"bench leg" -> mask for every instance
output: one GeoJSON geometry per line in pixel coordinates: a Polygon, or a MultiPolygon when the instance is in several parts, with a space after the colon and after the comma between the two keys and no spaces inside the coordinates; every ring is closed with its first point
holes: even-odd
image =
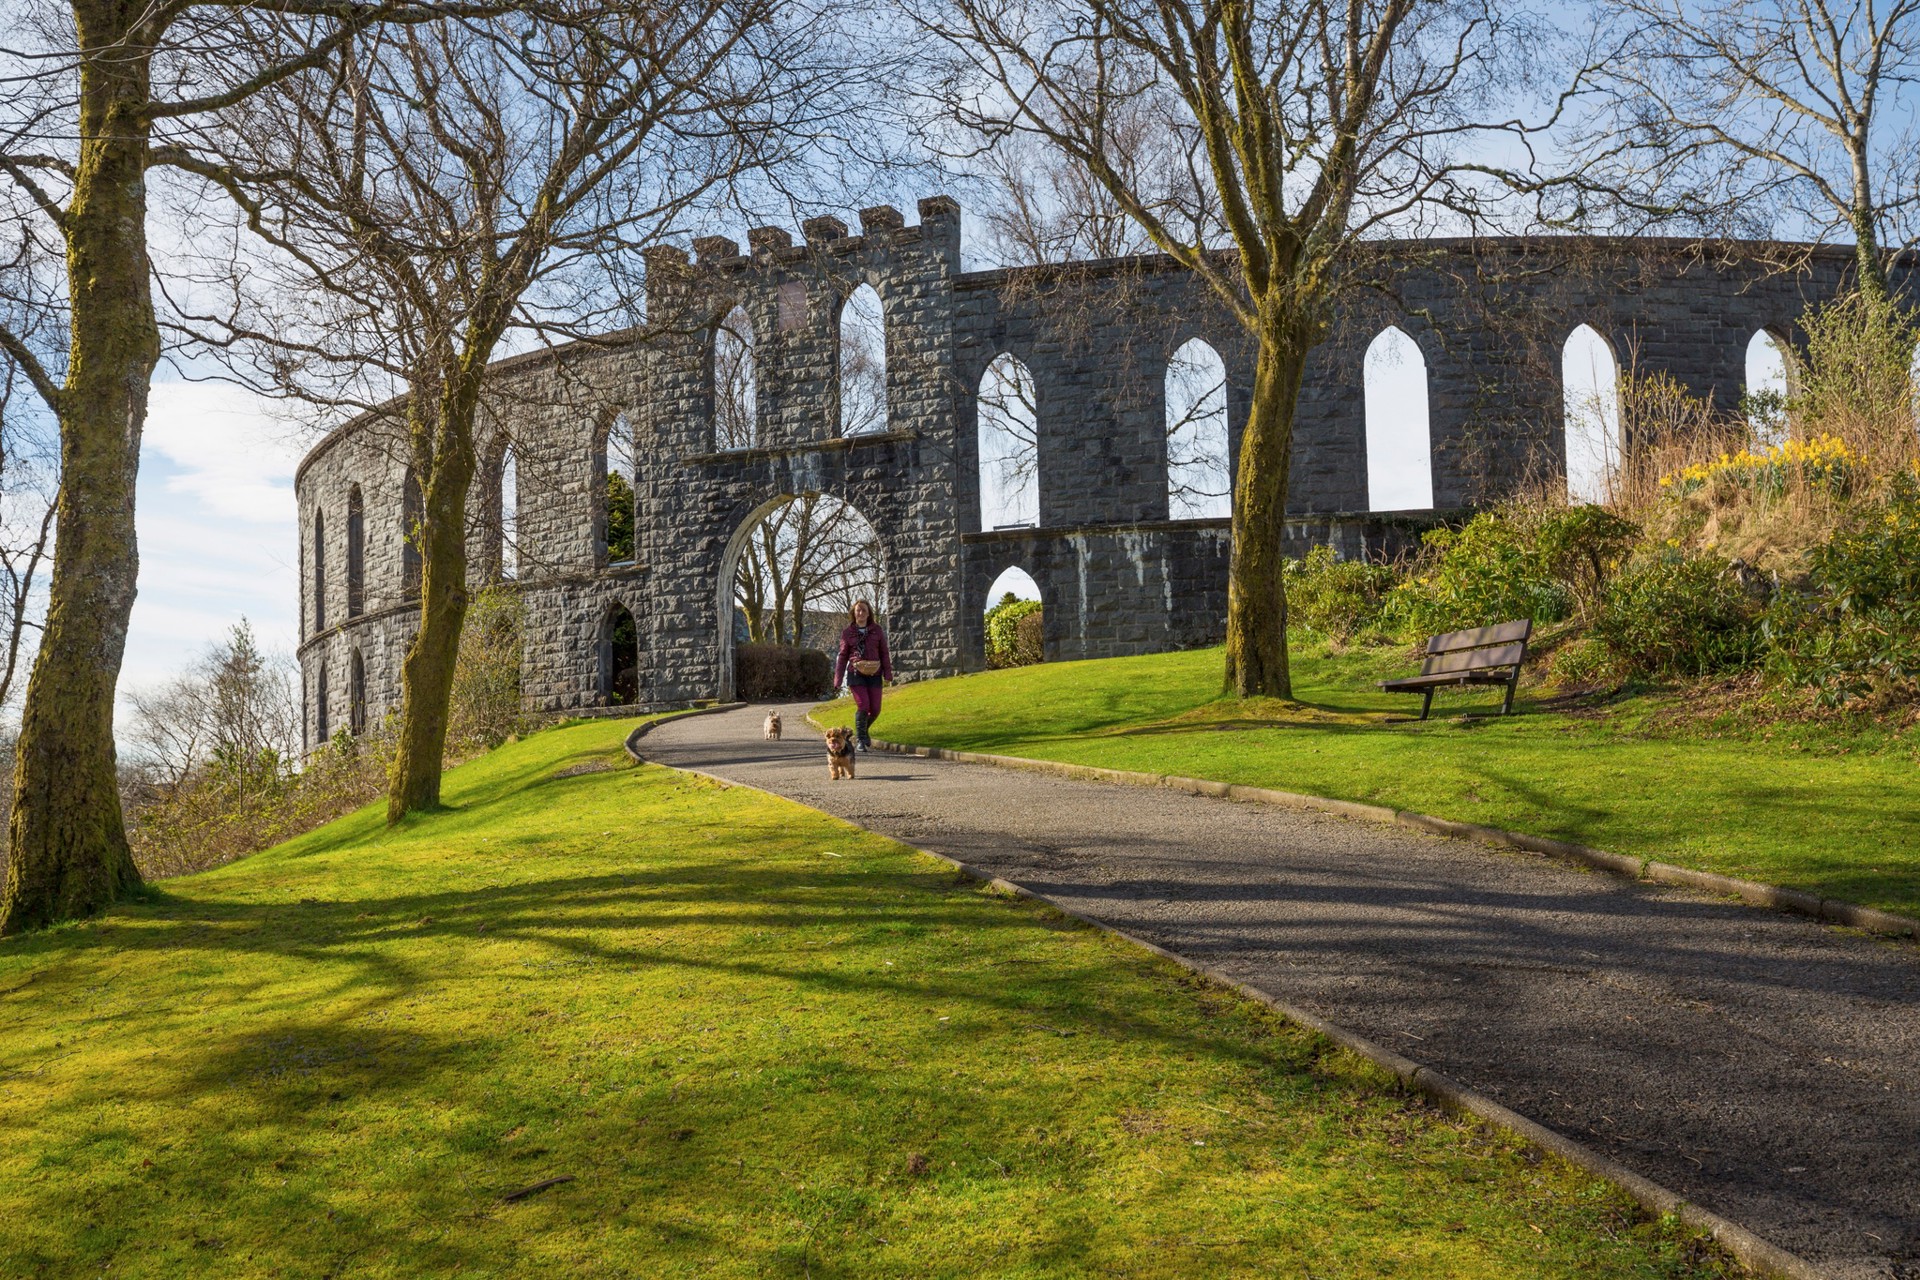
{"type": "Polygon", "coordinates": [[[1424,691],[1423,706],[1422,712],[1420,718],[1423,721],[1428,718],[1433,697],[1433,690],[1430,688],[1424,691]]]}
{"type": "Polygon", "coordinates": [[[1514,676],[1509,680],[1501,712],[1503,716],[1511,713],[1517,685],[1518,672],[1517,667],[1514,676]]]}

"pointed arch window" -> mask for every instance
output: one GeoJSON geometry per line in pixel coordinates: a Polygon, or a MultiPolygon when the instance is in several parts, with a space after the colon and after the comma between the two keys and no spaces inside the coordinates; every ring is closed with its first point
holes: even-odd
{"type": "Polygon", "coordinates": [[[1002,353],[992,361],[982,375],[977,395],[981,528],[985,530],[1036,525],[1038,521],[1038,470],[1037,411],[1034,380],[1026,365],[1012,355],[1002,353]]]}
{"type": "Polygon", "coordinates": [[[1622,450],[1618,363],[1605,337],[1584,323],[1575,329],[1563,347],[1562,366],[1567,495],[1572,502],[1604,503],[1612,497],[1621,462],[1622,450]]]}
{"type": "Polygon", "coordinates": [[[1787,347],[1776,334],[1762,328],[1752,336],[1746,349],[1743,407],[1754,443],[1765,448],[1783,442],[1787,434],[1786,406],[1790,390],[1791,369],[1787,347]]]}
{"type": "Polygon", "coordinates": [[[863,284],[851,293],[840,310],[839,327],[838,385],[841,436],[853,436],[887,431],[889,420],[885,310],[879,294],[871,285],[863,284]]]}
{"type": "Polygon", "coordinates": [[[346,544],[346,608],[348,618],[359,617],[365,610],[365,583],[364,578],[365,544],[365,523],[363,498],[360,487],[356,484],[349,489],[347,508],[346,544]]]}
{"type": "Polygon", "coordinates": [[[520,540],[518,534],[518,472],[517,451],[510,442],[501,451],[493,486],[496,505],[493,522],[495,541],[493,556],[499,580],[514,581],[520,574],[520,540]]]}
{"type": "Polygon", "coordinates": [[[361,651],[357,647],[351,651],[349,661],[349,731],[356,736],[362,735],[366,728],[366,692],[364,663],[361,651]]]}
{"type": "Polygon", "coordinates": [[[328,708],[329,695],[327,667],[323,656],[317,667],[315,698],[315,745],[323,746],[329,741],[330,735],[328,708]]]}
{"type": "Polygon", "coordinates": [[[713,336],[713,383],[715,448],[721,451],[751,449],[758,443],[758,405],[754,339],[751,321],[744,307],[736,306],[716,325],[713,336]]]}
{"type": "Polygon", "coordinates": [[[608,612],[603,622],[599,639],[600,692],[604,705],[613,706],[635,705],[639,700],[639,634],[634,616],[623,604],[615,603],[608,612]]]}
{"type": "Polygon", "coordinates": [[[1364,392],[1368,501],[1370,511],[1430,510],[1433,501],[1428,372],[1422,351],[1411,335],[1394,325],[1375,336],[1364,357],[1364,392]]]}
{"type": "Polygon", "coordinates": [[[1197,337],[1180,346],[1169,361],[1165,376],[1165,418],[1169,518],[1176,520],[1217,518],[1231,515],[1231,486],[1225,364],[1215,349],[1197,337]]]}
{"type": "Polygon", "coordinates": [[[327,625],[326,605],[327,599],[325,530],[324,513],[316,509],[313,524],[312,567],[313,587],[313,621],[315,634],[326,630],[327,625]]]}
{"type": "Polygon", "coordinates": [[[609,563],[628,563],[636,560],[638,553],[636,530],[637,472],[633,427],[625,415],[618,415],[610,426],[604,452],[605,466],[604,514],[606,533],[606,557],[609,563]]]}
{"type": "Polygon", "coordinates": [[[401,540],[402,597],[407,601],[415,601],[420,597],[423,575],[423,561],[421,546],[423,537],[424,501],[420,484],[413,470],[409,468],[404,475],[401,511],[401,540]]]}

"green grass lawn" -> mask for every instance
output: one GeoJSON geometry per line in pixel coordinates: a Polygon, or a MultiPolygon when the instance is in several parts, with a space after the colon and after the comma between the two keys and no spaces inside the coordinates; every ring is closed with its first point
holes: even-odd
{"type": "Polygon", "coordinates": [[[596,722],[538,734],[450,774],[447,812],[386,833],[372,808],[240,863],[170,882],[92,922],[0,944],[0,1276],[444,1276],[1669,1276],[1718,1274],[1692,1238],[1638,1218],[1617,1191],[1405,1098],[1376,1069],[1236,997],[1034,904],[997,897],[914,852],[787,802],[622,762],[623,723],[596,722]],[[510,1204],[504,1194],[562,1175],[574,1180],[510,1204]]]}
{"type": "MultiPolygon", "coordinates": [[[[1499,690],[1442,694],[1432,720],[1418,723],[1419,698],[1380,693],[1370,682],[1417,669],[1402,653],[1377,651],[1340,655],[1309,647],[1295,661],[1295,691],[1303,705],[1221,698],[1223,650],[1035,666],[910,685],[889,692],[878,733],[892,740],[1246,784],[1381,805],[1515,830],[1759,880],[1896,911],[1920,915],[1920,751],[1915,736],[1786,723],[1747,730],[1717,718],[1687,715],[1678,695],[1648,695],[1601,706],[1545,707],[1523,697],[1514,717],[1461,717],[1453,712],[1498,710],[1499,690]]],[[[823,714],[851,721],[850,707],[836,706],[823,714]]]]}

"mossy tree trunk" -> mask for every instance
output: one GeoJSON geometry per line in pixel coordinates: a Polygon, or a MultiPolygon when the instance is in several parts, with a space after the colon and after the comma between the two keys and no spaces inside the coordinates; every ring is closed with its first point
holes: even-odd
{"type": "Polygon", "coordinates": [[[429,388],[416,387],[409,409],[409,432],[414,467],[422,488],[422,513],[419,527],[407,531],[421,554],[420,624],[404,658],[399,738],[389,780],[388,823],[399,823],[408,812],[438,809],[455,670],[470,596],[467,579],[466,510],[476,468],[474,421],[485,367],[498,335],[468,348],[466,358],[454,360],[428,415],[420,407],[429,388]]]}
{"type": "Polygon", "coordinates": [[[1236,695],[1292,699],[1287,635],[1288,615],[1284,576],[1284,540],[1296,407],[1310,343],[1295,324],[1263,315],[1255,367],[1252,401],[1240,448],[1232,507],[1232,547],[1229,570],[1225,686],[1236,695]]]}
{"type": "Polygon", "coordinates": [[[15,771],[6,886],[0,901],[0,934],[90,914],[141,883],[126,840],[113,735],[114,702],[137,578],[135,487],[151,374],[161,350],[152,304],[145,224],[150,90],[148,61],[128,32],[141,13],[139,6],[82,3],[73,6],[80,46],[79,144],[70,200],[62,218],[71,314],[67,378],[52,400],[62,436],[62,473],[46,625],[23,705],[15,771]]]}

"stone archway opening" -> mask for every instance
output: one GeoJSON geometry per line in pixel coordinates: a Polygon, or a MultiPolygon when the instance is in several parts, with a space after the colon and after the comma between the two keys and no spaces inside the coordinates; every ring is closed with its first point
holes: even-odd
{"type": "Polygon", "coordinates": [[[731,537],[717,578],[721,698],[733,701],[741,687],[738,666],[743,644],[822,653],[830,662],[853,601],[867,599],[883,628],[889,625],[889,595],[884,544],[874,524],[854,505],[829,493],[815,491],[776,496],[751,512],[731,537]]]}
{"type": "Polygon", "coordinates": [[[1763,448],[1783,443],[1788,433],[1787,407],[1793,388],[1793,367],[1789,344],[1770,329],[1762,328],[1752,335],[1745,352],[1745,372],[1741,408],[1747,421],[1752,442],[1763,448]]]}
{"type": "Polygon", "coordinates": [[[1043,596],[1034,578],[1024,569],[1016,565],[1003,570],[988,589],[984,604],[984,658],[989,668],[1036,664],[1045,660],[1043,596]]]}
{"type": "Polygon", "coordinates": [[[598,647],[600,692],[604,706],[635,706],[640,700],[640,657],[639,630],[634,616],[623,604],[615,603],[608,610],[602,622],[598,647]]]}

